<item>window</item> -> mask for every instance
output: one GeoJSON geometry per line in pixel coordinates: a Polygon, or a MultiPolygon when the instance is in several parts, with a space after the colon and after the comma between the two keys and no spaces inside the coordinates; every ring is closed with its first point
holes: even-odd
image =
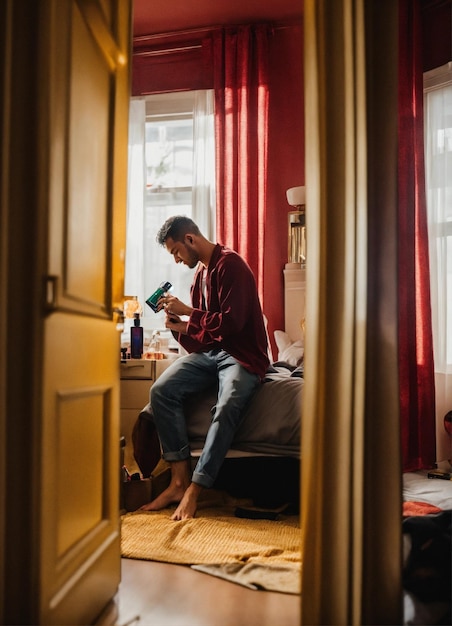
{"type": "Polygon", "coordinates": [[[443,419],[446,413],[451,410],[452,386],[452,61],[446,65],[424,74],[424,113],[426,189],[429,247],[432,325],[434,354],[437,434],[437,459],[441,460],[450,458],[450,440],[443,426],[443,419]]]}
{"type": "Polygon", "coordinates": [[[168,217],[177,214],[187,215],[197,223],[204,235],[211,240],[215,240],[215,174],[213,96],[213,91],[195,91],[189,92],[162,94],[132,99],[130,105],[129,144],[129,167],[125,291],[128,296],[137,296],[143,308],[142,324],[146,330],[163,329],[164,313],[155,314],[144,302],[164,280],[173,284],[172,293],[185,302],[189,302],[189,291],[194,271],[181,264],[176,265],[171,255],[155,241],[157,232],[168,217]]]}
{"type": "Polygon", "coordinates": [[[424,86],[426,187],[429,236],[429,251],[431,270],[431,282],[433,325],[436,367],[445,372],[448,366],[452,369],[452,62],[445,67],[426,73],[424,86]]]}

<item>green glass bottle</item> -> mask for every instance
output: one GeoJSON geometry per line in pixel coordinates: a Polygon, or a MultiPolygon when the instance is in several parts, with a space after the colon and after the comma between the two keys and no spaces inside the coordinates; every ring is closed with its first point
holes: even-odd
{"type": "Polygon", "coordinates": [[[146,304],[156,313],[158,312],[157,308],[159,299],[166,293],[171,289],[172,285],[169,281],[164,281],[152,295],[146,300],[146,304]]]}

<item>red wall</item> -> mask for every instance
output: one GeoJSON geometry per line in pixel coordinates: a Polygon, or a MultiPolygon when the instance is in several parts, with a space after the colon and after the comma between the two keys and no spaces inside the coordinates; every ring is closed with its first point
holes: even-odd
{"type": "Polygon", "coordinates": [[[276,31],[271,53],[270,80],[270,108],[269,112],[267,217],[265,241],[265,253],[268,258],[264,270],[264,296],[267,303],[265,312],[268,318],[270,334],[273,340],[273,330],[284,329],[284,308],[283,271],[287,258],[288,211],[293,210],[288,204],[286,198],[286,190],[291,187],[303,185],[305,181],[304,166],[304,99],[303,76],[303,28],[301,24],[276,31]]]}

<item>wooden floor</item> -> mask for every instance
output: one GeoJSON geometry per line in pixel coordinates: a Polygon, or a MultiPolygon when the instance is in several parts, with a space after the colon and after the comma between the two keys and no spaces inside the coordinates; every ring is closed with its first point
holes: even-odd
{"type": "Polygon", "coordinates": [[[122,580],[117,596],[97,623],[98,626],[283,626],[300,626],[300,596],[272,592],[256,591],[193,570],[187,566],[128,559],[122,559],[122,580]]]}
{"type": "MultiPolygon", "coordinates": [[[[122,559],[122,580],[116,597],[98,621],[95,626],[297,626],[301,624],[301,596],[251,590],[193,570],[186,566],[127,559],[122,559]]],[[[452,508],[452,482],[427,480],[426,471],[404,475],[404,499],[429,502],[444,509],[452,508]]],[[[410,621],[407,623],[447,623],[435,621],[410,621]]]]}

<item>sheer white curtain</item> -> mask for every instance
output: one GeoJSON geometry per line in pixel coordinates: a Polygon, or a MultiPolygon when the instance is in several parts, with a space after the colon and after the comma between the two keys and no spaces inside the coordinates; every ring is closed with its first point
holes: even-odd
{"type": "Polygon", "coordinates": [[[452,61],[445,66],[428,72],[424,76],[425,156],[431,287],[432,316],[435,370],[437,455],[437,461],[452,459],[452,440],[445,431],[443,421],[445,414],[452,409],[452,61]]]}
{"type": "Polygon", "coordinates": [[[146,108],[145,99],[132,99],[130,103],[129,118],[128,178],[128,191],[126,241],[125,274],[125,295],[137,296],[140,303],[144,303],[143,259],[144,241],[144,230],[143,226],[146,185],[145,132],[146,108]]]}
{"type": "Polygon", "coordinates": [[[145,328],[161,327],[163,316],[157,316],[144,306],[145,301],[163,279],[172,282],[177,296],[188,302],[193,271],[181,266],[175,266],[173,258],[155,242],[155,235],[166,218],[179,212],[191,216],[206,237],[215,241],[215,166],[214,125],[214,90],[201,90],[186,93],[190,95],[181,106],[178,102],[180,94],[166,94],[162,101],[162,95],[131,99],[129,118],[129,164],[125,273],[125,295],[137,296],[144,310],[142,323],[145,328]],[[146,158],[146,118],[147,104],[154,98],[153,112],[175,116],[179,114],[183,117],[188,111],[193,114],[193,163],[191,182],[191,197],[181,192],[181,200],[176,200],[177,192],[164,194],[165,200],[158,200],[146,190],[148,166],[146,158]]]}
{"type": "Polygon", "coordinates": [[[197,224],[204,235],[211,240],[215,241],[216,234],[215,223],[215,159],[214,130],[214,90],[209,90],[196,91],[194,107],[194,124],[193,128],[194,140],[193,169],[192,204],[193,219],[197,224]]]}

